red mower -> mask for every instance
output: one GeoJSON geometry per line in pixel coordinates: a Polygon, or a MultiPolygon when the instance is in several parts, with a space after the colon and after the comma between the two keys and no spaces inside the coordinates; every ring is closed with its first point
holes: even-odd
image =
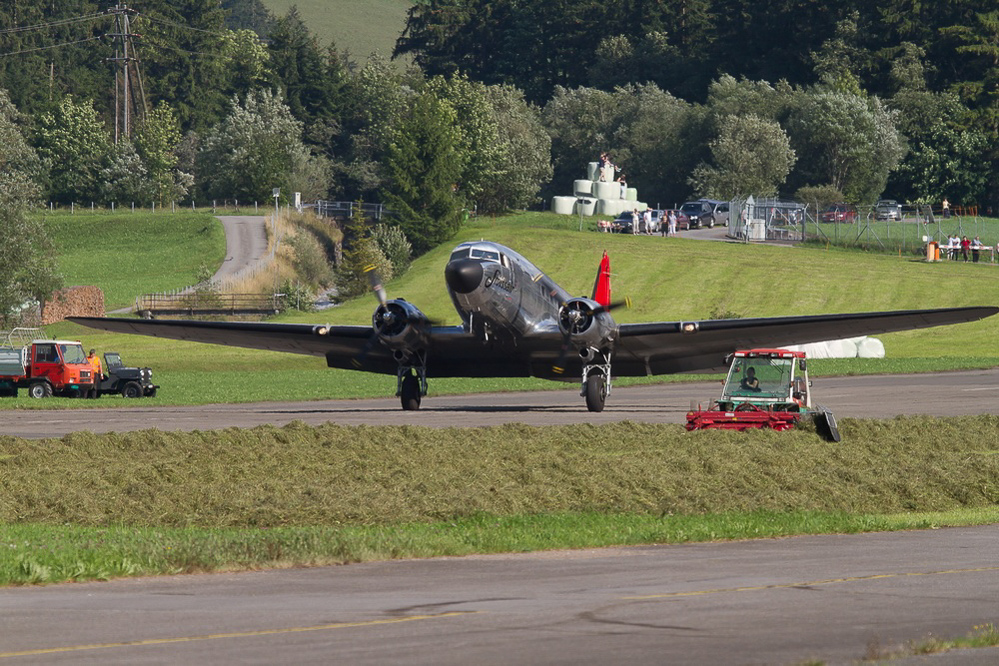
{"type": "Polygon", "coordinates": [[[780,349],[754,349],[737,351],[732,355],[729,371],[720,397],[710,409],[687,412],[686,430],[713,429],[745,430],[752,428],[766,428],[781,431],[795,427],[802,418],[813,418],[818,431],[826,440],[839,442],[841,438],[833,414],[827,408],[812,405],[805,352],[780,349]]]}

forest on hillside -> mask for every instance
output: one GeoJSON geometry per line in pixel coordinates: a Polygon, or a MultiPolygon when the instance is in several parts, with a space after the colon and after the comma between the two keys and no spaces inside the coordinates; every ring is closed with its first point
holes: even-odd
{"type": "Polygon", "coordinates": [[[396,213],[395,222],[419,253],[450,237],[468,209],[491,212],[543,206],[553,194],[565,194],[599,153],[606,150],[647,202],[674,202],[697,196],[728,198],[750,194],[869,204],[882,195],[913,203],[950,202],[999,210],[999,12],[993,0],[959,0],[931,3],[908,0],[655,0],[524,2],[517,0],[419,0],[412,5],[394,53],[414,63],[405,69],[375,57],[359,63],[317,37],[295,9],[274,17],[259,0],[138,0],[126,7],[103,0],[74,0],[40,3],[0,0],[0,203],[5,220],[41,202],[156,205],[207,199],[269,200],[273,187],[315,198],[385,202],[396,213]]]}

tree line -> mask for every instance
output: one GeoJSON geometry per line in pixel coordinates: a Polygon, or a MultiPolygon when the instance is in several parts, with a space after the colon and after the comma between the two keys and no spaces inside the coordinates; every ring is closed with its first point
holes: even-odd
{"type": "Polygon", "coordinates": [[[999,205],[999,11],[983,0],[919,3],[908,0],[773,0],[625,0],[616,4],[577,0],[533,4],[508,0],[421,0],[413,5],[395,51],[415,64],[406,68],[375,58],[359,64],[331,44],[322,45],[295,10],[273,17],[258,0],[143,0],[131,20],[146,112],[130,137],[113,140],[113,26],[104,1],[78,0],[50,3],[0,0],[0,131],[12,139],[1,143],[5,216],[14,202],[154,203],[211,198],[268,201],[273,187],[315,198],[381,201],[397,212],[396,223],[418,254],[451,237],[467,209],[491,212],[536,206],[568,190],[598,153],[607,150],[645,201],[667,204],[697,196],[728,197],[769,194],[868,203],[884,193],[903,201],[999,205]]]}

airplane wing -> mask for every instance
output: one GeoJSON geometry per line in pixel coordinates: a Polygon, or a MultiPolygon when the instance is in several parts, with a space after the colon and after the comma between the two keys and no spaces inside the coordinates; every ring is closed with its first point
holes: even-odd
{"type": "MultiPolygon", "coordinates": [[[[787,317],[621,324],[612,362],[615,376],[639,376],[688,372],[724,371],[724,357],[738,349],[790,345],[973,321],[998,313],[997,307],[970,307],[962,308],[787,317]]],[[[390,349],[378,343],[371,326],[298,324],[77,317],[68,320],[94,328],[123,333],[325,357],[328,366],[394,375],[399,367],[390,349]]],[[[581,364],[571,359],[566,373],[557,375],[551,368],[559,355],[563,337],[554,329],[524,337],[514,345],[484,343],[460,326],[433,326],[427,342],[427,377],[540,377],[567,381],[580,376],[581,364]]]]}
{"type": "MultiPolygon", "coordinates": [[[[119,333],[136,334],[162,338],[325,357],[329,367],[352,369],[395,375],[399,367],[390,350],[377,342],[371,326],[351,325],[284,324],[278,323],[82,317],[68,317],[70,321],[93,328],[119,333]]],[[[529,376],[526,366],[514,374],[509,371],[490,374],[490,362],[476,366],[476,357],[488,357],[481,344],[460,326],[434,326],[430,332],[430,340],[435,359],[428,376],[529,376]]]]}
{"type": "Polygon", "coordinates": [[[964,307],[954,308],[785,317],[621,324],[613,362],[614,373],[618,376],[637,376],[686,372],[724,371],[724,357],[738,349],[777,347],[975,321],[999,313],[998,307],[964,307]]]}

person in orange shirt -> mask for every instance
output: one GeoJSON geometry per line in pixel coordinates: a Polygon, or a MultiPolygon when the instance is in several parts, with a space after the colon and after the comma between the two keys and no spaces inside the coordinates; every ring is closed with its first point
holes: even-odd
{"type": "Polygon", "coordinates": [[[102,365],[100,359],[96,354],[94,349],[90,349],[87,359],[93,370],[93,376],[94,386],[90,393],[90,398],[96,398],[99,396],[98,389],[99,384],[102,378],[102,365]]]}

